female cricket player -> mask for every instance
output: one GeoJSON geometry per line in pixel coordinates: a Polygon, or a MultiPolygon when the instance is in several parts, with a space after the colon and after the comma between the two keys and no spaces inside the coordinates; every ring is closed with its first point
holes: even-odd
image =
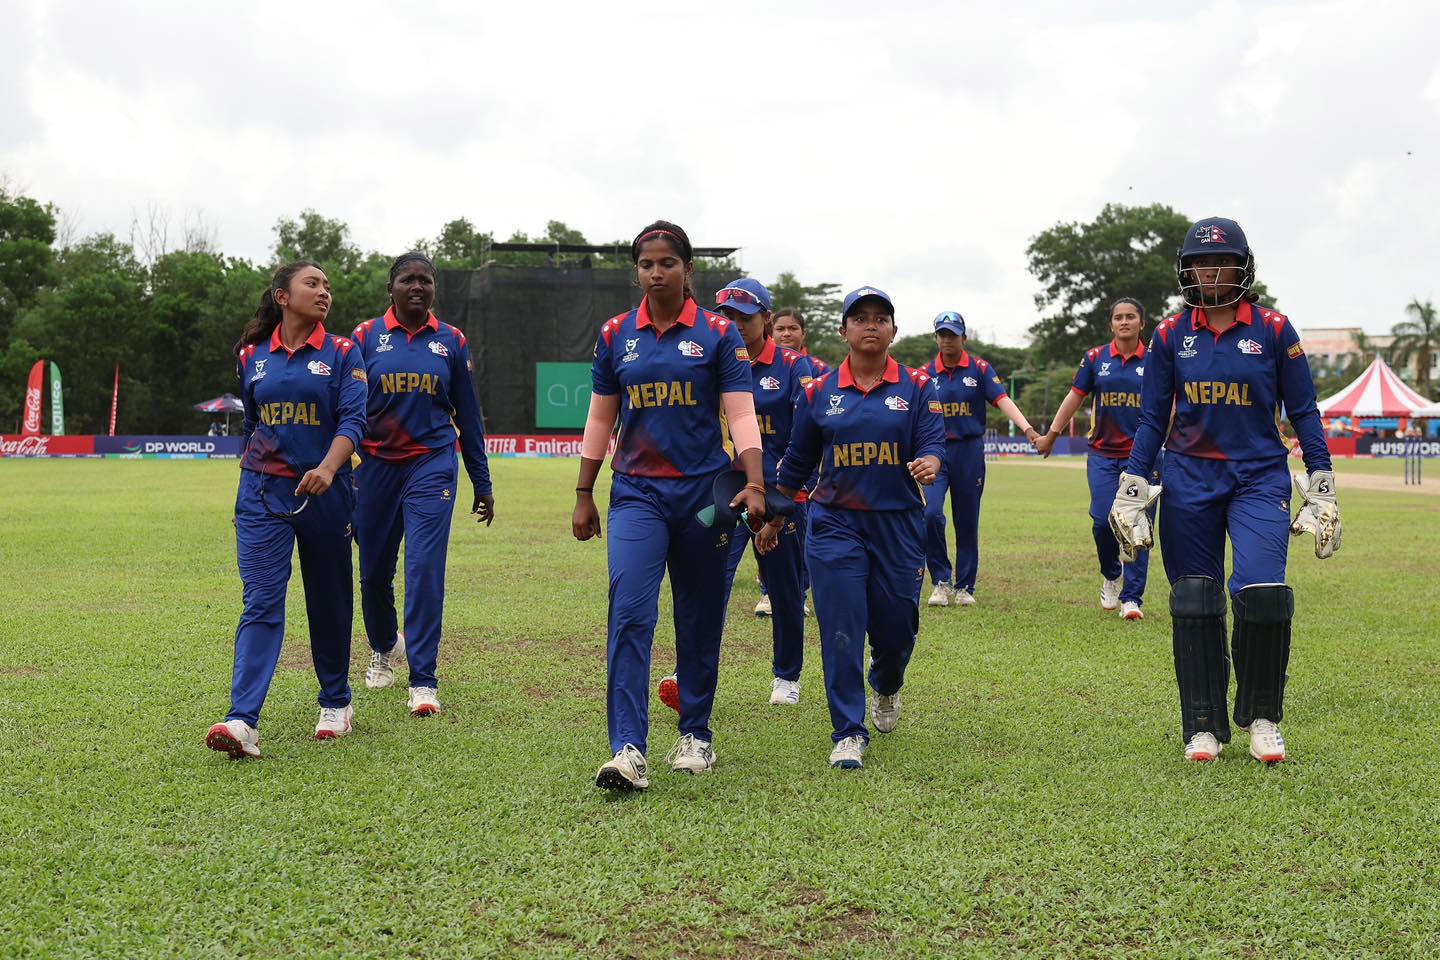
{"type": "Polygon", "coordinates": [[[1294,593],[1285,583],[1288,534],[1313,534],[1317,558],[1327,558],[1340,546],[1341,530],[1334,481],[1309,368],[1299,336],[1285,316],[1260,306],[1251,290],[1256,262],[1240,225],[1229,219],[1209,218],[1192,225],[1177,256],[1176,271],[1186,309],[1158,324],[1147,352],[1139,426],[1109,516],[1124,556],[1149,547],[1153,540],[1146,509],[1156,496],[1147,480],[1163,439],[1167,453],[1160,533],[1173,622],[1173,650],[1180,696],[1185,758],[1201,762],[1215,760],[1231,735],[1227,714],[1229,670],[1225,632],[1224,549],[1227,533],[1232,547],[1232,571],[1228,584],[1234,621],[1231,649],[1236,674],[1235,725],[1249,732],[1250,755],[1266,764],[1284,761],[1287,749],[1279,730],[1291,640],[1294,593]],[[1292,523],[1286,447],[1277,424],[1283,407],[1299,439],[1308,476],[1294,479],[1303,505],[1292,523]]]}
{"type": "Polygon", "coordinates": [[[810,361],[816,377],[829,371],[829,365],[821,359],[810,354],[806,346],[807,332],[806,320],[801,310],[793,307],[784,307],[774,313],[773,337],[780,346],[795,351],[810,361]]]}
{"type": "MultiPolygon", "coordinates": [[[[743,338],[750,360],[754,403],[761,436],[764,476],[772,482],[789,441],[795,404],[814,377],[810,359],[780,346],[771,338],[770,293],[756,280],[745,278],[733,282],[716,293],[716,311],[733,322],[743,338]]],[[[804,570],[805,505],[803,493],[793,514],[782,524],[776,548],[759,558],[759,570],[771,602],[773,651],[770,704],[793,705],[799,702],[803,651],[805,575],[804,570]]],[[[737,569],[752,536],[748,525],[740,524],[733,533],[726,572],[727,598],[737,569]]]]}
{"type": "Polygon", "coordinates": [[[928,601],[929,606],[974,605],[978,567],[978,528],[986,469],[984,452],[985,402],[995,405],[1033,442],[1039,436],[1005,391],[1001,375],[986,361],[967,352],[965,320],[958,312],[946,311],[935,317],[934,330],[939,353],[923,370],[935,383],[944,414],[946,439],[940,475],[925,500],[925,537],[928,567],[935,587],[928,601]],[[951,568],[945,534],[946,521],[944,512],[947,488],[955,530],[956,551],[955,566],[951,568]]]}
{"type": "Polygon", "coordinates": [[[396,260],[389,273],[390,309],[381,317],[360,323],[353,335],[369,380],[367,434],[361,443],[362,463],[356,474],[356,533],[359,546],[362,613],[372,654],[365,681],[369,688],[385,688],[395,683],[394,663],[403,651],[409,666],[408,710],[416,717],[440,712],[436,669],[441,633],[448,540],[458,490],[455,448],[458,433],[461,455],[475,494],[471,513],[488,526],[494,519],[494,501],[479,405],[471,375],[473,369],[465,335],[430,312],[435,298],[436,267],[423,253],[407,253],[396,260]],[[402,537],[406,545],[404,639],[398,630],[393,584],[402,537]]]}
{"type": "MultiPolygon", "coordinates": [[[[873,658],[869,673],[871,721],[878,732],[893,732],[900,718],[900,690],[918,631],[920,591],[924,573],[923,503],[918,484],[932,484],[940,474],[945,432],[940,399],[929,375],[900,365],[888,355],[896,330],[893,304],[885,292],[866,286],[849,293],[842,304],[842,331],[850,353],[837,369],[810,384],[797,403],[790,442],[778,471],[779,493],[793,497],[819,465],[819,480],[810,494],[807,544],[832,730],[831,766],[847,769],[861,768],[869,736],[865,721],[864,637],[868,635],[873,658]]],[[[762,555],[776,549],[780,529],[772,520],[757,538],[762,555]]]]}
{"type": "Polygon", "coordinates": [[[259,715],[281,652],[292,550],[298,545],[310,632],[312,658],[320,688],[320,717],[314,731],[317,741],[349,734],[352,722],[351,693],[347,680],[353,615],[351,539],[353,500],[349,479],[351,455],[364,432],[365,374],[351,341],[326,333],[323,323],[332,305],[329,281],[317,265],[299,260],[278,270],[236,347],[244,408],[244,443],[234,520],[244,607],[236,634],[231,706],[225,720],[209,728],[205,744],[236,759],[259,756],[258,733],[259,715]]]}
{"type": "Polygon", "coordinates": [[[661,220],[637,233],[630,250],[643,296],[639,307],[603,323],[595,346],[590,410],[584,433],[571,532],[581,542],[602,534],[593,488],[618,417],[609,514],[609,604],[607,650],[607,715],[612,758],[597,770],[596,785],[606,789],[634,790],[648,787],[647,747],[650,662],[661,578],[668,569],[674,601],[680,739],[666,758],[675,772],[706,773],[716,764],[710,718],[716,688],[726,592],[725,571],[730,531],[704,525],[696,515],[713,501],[714,480],[732,467],[731,436],[748,482],[730,504],[764,518],[764,481],[760,437],[751,391],[750,357],[733,322],[698,308],[690,289],[694,251],[683,229],[661,220]]]}
{"type": "MultiPolygon", "coordinates": [[[[1130,454],[1139,419],[1146,350],[1141,338],[1144,320],[1143,305],[1129,297],[1117,300],[1110,309],[1113,338],[1110,344],[1089,349],[1083,356],[1069,393],[1058,410],[1047,433],[1033,444],[1047,458],[1055,442],[1084,401],[1093,395],[1093,417],[1088,439],[1087,477],[1091,496],[1090,517],[1101,573],[1100,606],[1108,612],[1119,608],[1122,620],[1143,620],[1142,606],[1149,561],[1148,551],[1139,553],[1134,561],[1122,566],[1118,544],[1108,525],[1108,513],[1118,487],[1118,477],[1130,454]]],[[[1149,480],[1160,483],[1160,458],[1149,480]]]]}

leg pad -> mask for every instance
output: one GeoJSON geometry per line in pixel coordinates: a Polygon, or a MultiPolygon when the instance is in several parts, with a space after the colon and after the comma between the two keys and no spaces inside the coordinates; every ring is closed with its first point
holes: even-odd
{"type": "Polygon", "coordinates": [[[1293,590],[1284,584],[1261,584],[1247,587],[1235,593],[1232,599],[1234,618],[1232,648],[1237,684],[1234,718],[1236,725],[1246,729],[1255,718],[1279,722],[1282,718],[1283,696],[1291,642],[1291,625],[1294,609],[1293,590]]]}
{"type": "Polygon", "coordinates": [[[1181,701],[1183,734],[1186,742],[1197,732],[1212,732],[1221,743],[1230,741],[1230,731],[1227,710],[1229,667],[1225,646],[1225,597],[1221,583],[1209,577],[1181,577],[1172,586],[1170,601],[1174,660],[1181,701]]]}

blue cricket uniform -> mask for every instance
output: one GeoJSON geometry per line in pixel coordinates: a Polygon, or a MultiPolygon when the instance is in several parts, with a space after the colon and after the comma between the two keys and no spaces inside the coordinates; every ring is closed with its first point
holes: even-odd
{"type": "MultiPolygon", "coordinates": [[[[775,678],[798,681],[803,663],[804,595],[804,544],[807,509],[802,501],[781,528],[776,548],[757,559],[761,576],[772,601],[773,671],[775,678]]],[[[796,402],[814,377],[811,360],[768,339],[758,356],[751,357],[752,389],[762,443],[764,477],[774,478],[790,438],[796,402]]],[[[734,529],[725,575],[727,608],[735,574],[752,534],[743,523],[734,529]]]]}
{"type": "Polygon", "coordinates": [[[607,647],[607,716],[612,753],[630,744],[645,753],[648,733],[651,651],[658,614],[659,583],[668,568],[675,603],[676,673],[680,706],[679,732],[714,742],[709,725],[716,685],[727,588],[725,570],[731,532],[701,525],[696,514],[713,502],[712,486],[717,473],[730,468],[733,452],[723,414],[721,393],[751,390],[750,359],[738,330],[730,321],[702,309],[688,298],[676,322],[660,334],[650,320],[647,297],[638,308],[608,320],[599,331],[592,368],[592,390],[596,395],[620,397],[619,430],[611,463],[614,472],[608,518],[609,605],[607,647]]]}
{"type": "MultiPolygon", "coordinates": [[[[1132,355],[1123,355],[1113,340],[1109,345],[1092,348],[1083,357],[1073,381],[1072,391],[1082,398],[1094,396],[1092,425],[1088,437],[1090,450],[1087,460],[1087,477],[1090,493],[1090,518],[1102,576],[1111,581],[1124,576],[1120,601],[1142,604],[1148,572],[1149,551],[1140,551],[1134,563],[1122,564],[1118,544],[1108,522],[1108,515],[1118,490],[1119,477],[1130,455],[1141,412],[1141,389],[1144,381],[1146,348],[1141,342],[1132,355]]],[[[1161,483],[1160,462],[1158,458],[1149,482],[1161,483]]]]}
{"type": "Polygon", "coordinates": [[[811,364],[813,375],[817,377],[822,376],[830,371],[830,365],[823,360],[808,353],[808,349],[803,348],[799,352],[801,356],[805,358],[811,364]]]}
{"type": "Polygon", "coordinates": [[[479,405],[471,375],[472,365],[464,333],[430,314],[425,324],[413,335],[397,320],[393,307],[382,317],[366,321],[355,328],[354,339],[368,378],[368,431],[361,444],[362,464],[356,472],[356,528],[360,551],[362,611],[370,647],[383,653],[395,646],[397,626],[393,584],[401,541],[406,542],[405,609],[406,656],[412,687],[437,687],[436,666],[441,635],[448,540],[457,494],[456,430],[464,465],[477,495],[492,493],[479,405]]]}
{"type": "Polygon", "coordinates": [[[351,340],[329,335],[319,323],[309,338],[293,353],[282,345],[278,324],[270,340],[245,347],[238,358],[244,407],[243,434],[245,439],[235,509],[238,566],[242,578],[244,608],[236,634],[231,708],[226,717],[255,727],[281,652],[292,551],[298,545],[310,631],[312,659],[320,686],[321,707],[345,707],[351,700],[348,675],[353,608],[351,538],[354,507],[347,460],[324,495],[311,496],[296,516],[276,516],[296,511],[304,500],[293,495],[299,478],[322,462],[336,436],[345,436],[358,446],[364,431],[365,375],[351,340]]]}
{"type": "Polygon", "coordinates": [[[1228,531],[1233,551],[1231,594],[1251,585],[1284,583],[1290,523],[1287,448],[1278,424],[1283,407],[1300,440],[1306,464],[1313,470],[1331,469],[1309,368],[1299,337],[1286,317],[1267,308],[1241,303],[1232,326],[1221,334],[1210,328],[1203,309],[1189,309],[1158,324],[1146,357],[1141,414],[1126,472],[1147,477],[1164,442],[1166,478],[1159,531],[1166,574],[1171,582],[1188,575],[1223,580],[1225,537],[1228,531]],[[1173,401],[1175,418],[1166,434],[1173,401]]]}
{"type": "Polygon", "coordinates": [[[927,562],[933,584],[952,582],[956,588],[974,593],[978,571],[978,527],[986,470],[984,453],[985,403],[996,404],[1007,395],[999,373],[984,360],[963,351],[958,365],[946,368],[939,353],[923,370],[935,382],[944,415],[945,442],[940,474],[925,495],[925,538],[927,562]],[[955,528],[956,558],[953,570],[949,562],[944,511],[947,489],[955,528]]]}
{"type": "Polygon", "coordinates": [[[893,695],[902,686],[919,625],[919,593],[924,574],[923,497],[906,464],[923,455],[944,456],[943,410],[932,379],[925,372],[904,367],[889,358],[882,380],[867,392],[855,385],[848,358],[835,370],[809,385],[796,405],[791,439],[777,476],[782,487],[800,488],[818,465],[819,478],[811,492],[806,546],[820,630],[826,689],[835,741],[852,736],[867,737],[863,637],[868,634],[872,651],[869,684],[881,695],[893,695]]]}

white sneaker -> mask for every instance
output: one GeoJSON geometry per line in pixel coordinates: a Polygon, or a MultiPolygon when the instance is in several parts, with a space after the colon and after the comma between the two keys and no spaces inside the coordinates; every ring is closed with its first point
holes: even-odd
{"type": "Polygon", "coordinates": [[[391,650],[383,653],[372,650],[370,661],[365,677],[366,686],[371,689],[388,688],[395,683],[395,665],[405,654],[405,642],[403,633],[397,632],[396,642],[391,650]]]}
{"type": "Polygon", "coordinates": [[[770,695],[769,703],[773,705],[793,705],[798,704],[800,697],[800,684],[798,680],[793,681],[776,678],[772,680],[772,691],[770,695]]]}
{"type": "Polygon", "coordinates": [[[644,754],[631,744],[626,744],[611,760],[601,766],[597,772],[595,783],[597,787],[610,790],[642,790],[648,788],[647,763],[644,754]]]}
{"type": "Polygon", "coordinates": [[[806,618],[812,616],[812,610],[809,598],[807,596],[804,601],[803,611],[806,618]]]}
{"type": "Polygon", "coordinates": [[[829,758],[831,767],[841,769],[863,769],[863,757],[866,747],[866,743],[864,739],[858,736],[844,738],[835,743],[829,758]]]}
{"type": "Polygon", "coordinates": [[[1102,579],[1100,591],[1100,604],[1103,609],[1108,611],[1116,609],[1120,605],[1119,597],[1123,584],[1123,577],[1112,580],[1102,579]]]}
{"type": "Polygon", "coordinates": [[[665,757],[673,772],[684,772],[693,774],[708,773],[714,768],[716,761],[715,755],[710,742],[700,740],[693,735],[687,734],[681,737],[665,757]]]}
{"type": "Polygon", "coordinates": [[[1249,751],[1252,757],[1267,764],[1280,763],[1286,759],[1286,746],[1277,724],[1267,719],[1254,719],[1249,727],[1250,740],[1249,751]]]}
{"type": "Polygon", "coordinates": [[[1186,745],[1184,753],[1186,759],[1197,762],[1209,762],[1217,759],[1221,751],[1222,746],[1214,735],[1208,732],[1201,732],[1195,734],[1186,745]]]}
{"type": "Polygon", "coordinates": [[[1121,619],[1129,621],[1138,621],[1144,619],[1144,614],[1139,604],[1133,601],[1125,601],[1121,607],[1119,615],[1121,619]]]}
{"type": "Polygon", "coordinates": [[[971,606],[977,603],[976,599],[969,590],[956,588],[952,594],[952,605],[961,606],[971,606]]]}
{"type": "Polygon", "coordinates": [[[348,734],[352,728],[352,722],[353,710],[351,704],[341,708],[327,707],[321,707],[320,717],[315,728],[315,740],[321,740],[333,739],[348,734]]]}
{"type": "Polygon", "coordinates": [[[242,721],[236,720],[229,720],[213,725],[208,731],[205,740],[206,746],[213,750],[228,753],[231,759],[241,759],[245,757],[259,757],[258,730],[242,721]]]}
{"type": "Polygon", "coordinates": [[[939,607],[951,605],[953,594],[953,589],[950,583],[944,582],[934,584],[934,589],[926,604],[933,607],[939,607]]]}
{"type": "Polygon", "coordinates": [[[893,732],[896,728],[900,719],[901,706],[900,695],[898,691],[892,695],[882,695],[872,692],[869,698],[872,723],[877,731],[883,733],[893,732]]]}
{"type": "Polygon", "coordinates": [[[770,597],[767,593],[761,595],[754,609],[754,615],[757,617],[768,617],[772,615],[772,606],[770,597]]]}
{"type": "Polygon", "coordinates": [[[415,687],[411,686],[409,690],[407,706],[413,716],[426,716],[439,713],[441,710],[436,687],[415,687]]]}

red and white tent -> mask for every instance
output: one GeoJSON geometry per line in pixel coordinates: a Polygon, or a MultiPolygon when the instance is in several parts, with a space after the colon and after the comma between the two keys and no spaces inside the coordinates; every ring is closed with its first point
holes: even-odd
{"type": "Polygon", "coordinates": [[[1414,416],[1417,410],[1431,405],[1429,401],[1405,384],[1384,361],[1377,357],[1357,379],[1334,395],[1319,401],[1318,408],[1323,417],[1368,417],[1381,418],[1414,416]]]}

